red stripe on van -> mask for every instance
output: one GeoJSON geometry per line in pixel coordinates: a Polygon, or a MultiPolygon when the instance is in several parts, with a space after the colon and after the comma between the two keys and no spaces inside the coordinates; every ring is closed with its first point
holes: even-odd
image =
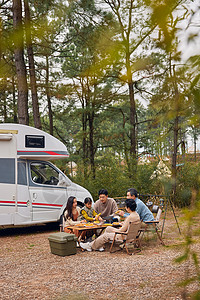
{"type": "Polygon", "coordinates": [[[22,155],[24,153],[38,153],[42,154],[40,153],[51,155],[62,155],[63,157],[63,155],[68,157],[69,155],[70,154],[59,153],[52,151],[26,151],[22,150],[20,151],[19,149],[17,152],[19,156],[19,154],[22,155]]]}
{"type": "Polygon", "coordinates": [[[27,205],[27,202],[17,201],[17,204],[23,204],[27,205]]]}
{"type": "MultiPolygon", "coordinates": [[[[8,200],[4,201],[3,199],[1,202],[0,200],[0,203],[8,203],[15,204],[15,200],[12,201],[11,199],[10,201],[8,200]]],[[[17,204],[23,204],[27,205],[27,202],[25,202],[17,201],[17,204]]]]}
{"type": "MultiPolygon", "coordinates": [[[[62,205],[56,204],[39,203],[34,203],[36,202],[32,203],[32,205],[40,205],[47,206],[58,207],[62,207],[62,205]]],[[[1,205],[1,203],[3,204],[7,203],[10,204],[15,204],[15,201],[11,201],[7,200],[3,201],[5,200],[1,200],[0,203],[1,205]]],[[[17,204],[22,204],[27,205],[27,202],[18,201],[17,204]]]]}
{"type": "Polygon", "coordinates": [[[62,207],[62,205],[56,204],[52,204],[42,203],[38,203],[34,202],[34,204],[32,201],[32,205],[40,205],[49,206],[58,207],[62,207]]]}
{"type": "Polygon", "coordinates": [[[47,153],[51,155],[63,155],[52,151],[44,151],[47,153]]]}

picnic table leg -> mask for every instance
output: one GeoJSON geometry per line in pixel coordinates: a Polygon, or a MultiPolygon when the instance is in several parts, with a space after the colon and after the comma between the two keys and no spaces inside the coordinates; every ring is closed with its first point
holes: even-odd
{"type": "Polygon", "coordinates": [[[78,241],[80,247],[80,244],[84,231],[80,231],[80,236],[79,234],[78,241]]]}

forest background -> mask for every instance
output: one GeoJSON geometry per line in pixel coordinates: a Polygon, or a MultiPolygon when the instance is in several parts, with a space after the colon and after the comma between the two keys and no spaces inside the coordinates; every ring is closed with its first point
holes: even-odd
{"type": "Polygon", "coordinates": [[[59,168],[75,181],[88,189],[96,200],[99,188],[107,188],[111,197],[124,196],[127,188],[134,187],[142,194],[171,195],[175,205],[180,207],[188,206],[199,198],[200,164],[196,146],[200,132],[199,120],[200,116],[200,54],[195,54],[183,60],[185,51],[189,46],[196,47],[199,36],[199,17],[200,8],[198,1],[174,0],[153,1],[145,0],[71,0],[67,1],[53,0],[34,1],[30,0],[0,0],[0,122],[4,123],[11,122],[29,125],[43,130],[58,138],[66,145],[70,155],[69,159],[56,162],[59,168]],[[160,160],[165,162],[172,176],[153,174],[160,160]],[[194,141],[194,155],[188,155],[188,137],[194,141]],[[72,162],[76,164],[75,174],[70,166],[72,162]]]}

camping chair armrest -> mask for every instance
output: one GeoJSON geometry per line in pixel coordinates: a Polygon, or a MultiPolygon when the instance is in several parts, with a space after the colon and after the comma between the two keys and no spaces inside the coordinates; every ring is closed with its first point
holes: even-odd
{"type": "Polygon", "coordinates": [[[121,234],[122,240],[125,241],[125,239],[124,235],[127,235],[127,233],[119,232],[115,232],[114,238],[113,241],[114,241],[117,234],[121,234]]]}
{"type": "Polygon", "coordinates": [[[152,221],[148,221],[144,222],[146,224],[156,224],[160,222],[156,220],[152,221]]]}
{"type": "Polygon", "coordinates": [[[127,233],[125,232],[115,232],[115,234],[120,234],[127,235],[127,233]]]}

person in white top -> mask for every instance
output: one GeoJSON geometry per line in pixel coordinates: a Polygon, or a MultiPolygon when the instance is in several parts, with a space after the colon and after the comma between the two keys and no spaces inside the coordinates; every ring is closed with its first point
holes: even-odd
{"type": "Polygon", "coordinates": [[[65,220],[65,226],[70,225],[75,225],[81,222],[77,219],[80,217],[80,209],[77,205],[77,201],[76,197],[72,196],[71,195],[68,199],[67,204],[63,212],[65,220]]]}

